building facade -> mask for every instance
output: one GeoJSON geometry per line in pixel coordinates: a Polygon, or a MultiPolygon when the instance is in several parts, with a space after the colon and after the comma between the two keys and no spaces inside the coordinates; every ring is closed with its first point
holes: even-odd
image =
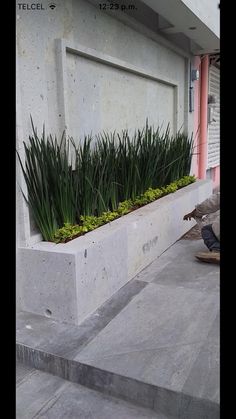
{"type": "MultiPolygon", "coordinates": [[[[45,123],[46,132],[60,136],[64,130],[77,141],[86,134],[99,132],[103,130],[120,130],[126,128],[132,130],[143,127],[147,117],[150,123],[165,128],[168,123],[173,133],[180,129],[194,135],[196,153],[193,160],[192,173],[201,178],[212,177],[215,187],[219,186],[219,105],[220,101],[219,90],[220,71],[219,56],[219,9],[217,0],[202,0],[197,2],[193,0],[160,0],[101,2],[93,0],[57,0],[52,4],[44,0],[36,7],[32,2],[16,3],[17,54],[16,59],[16,105],[17,113],[16,144],[19,154],[24,157],[23,141],[27,142],[31,129],[30,115],[39,132],[43,129],[45,123]]],[[[22,196],[21,189],[26,192],[26,187],[17,161],[17,246],[30,246],[41,239],[22,196]]]]}

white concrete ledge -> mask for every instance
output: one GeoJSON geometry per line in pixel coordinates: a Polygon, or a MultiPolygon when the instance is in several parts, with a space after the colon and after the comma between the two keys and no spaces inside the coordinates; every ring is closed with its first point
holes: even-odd
{"type": "Polygon", "coordinates": [[[113,294],[117,291],[175,242],[193,226],[195,225],[195,221],[187,222],[183,220],[183,215],[193,209],[195,205],[210,196],[212,192],[212,182],[208,180],[200,180],[174,193],[162,198],[123,217],[101,227],[85,235],[65,244],[56,244],[45,242],[41,242],[30,247],[20,248],[20,293],[21,305],[23,310],[46,316],[50,316],[57,321],[78,324],[94,311],[113,294]]]}
{"type": "Polygon", "coordinates": [[[160,77],[153,73],[147,72],[147,71],[132,65],[129,63],[103,53],[101,53],[93,49],[85,47],[82,45],[78,44],[75,46],[61,39],[57,41],[63,45],[67,52],[87,58],[92,60],[98,62],[108,65],[115,68],[129,72],[136,75],[166,84],[171,86],[176,87],[176,81],[172,80],[164,75],[160,77]]]}

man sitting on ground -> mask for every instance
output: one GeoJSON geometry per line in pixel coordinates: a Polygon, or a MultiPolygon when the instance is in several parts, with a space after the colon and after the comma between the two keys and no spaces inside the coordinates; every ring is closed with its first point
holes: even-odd
{"type": "MultiPolygon", "coordinates": [[[[203,226],[201,230],[201,234],[205,244],[210,252],[201,252],[196,255],[196,258],[201,261],[213,263],[220,263],[220,211],[211,225],[210,224],[203,226]]],[[[183,217],[184,220],[191,220],[191,218],[201,218],[205,215],[216,212],[216,211],[220,210],[220,191],[219,193],[214,194],[209,198],[205,200],[200,204],[196,206],[194,210],[183,217]]]]}

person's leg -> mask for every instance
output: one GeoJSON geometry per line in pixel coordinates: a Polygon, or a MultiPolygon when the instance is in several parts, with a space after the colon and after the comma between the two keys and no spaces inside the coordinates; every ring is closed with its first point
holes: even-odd
{"type": "Polygon", "coordinates": [[[211,223],[202,227],[201,231],[202,237],[204,241],[205,244],[209,250],[215,252],[219,252],[220,250],[220,243],[213,231],[211,223]]]}
{"type": "Polygon", "coordinates": [[[210,252],[199,252],[196,256],[197,259],[203,262],[214,263],[219,264],[220,262],[220,243],[216,236],[215,235],[212,229],[212,225],[208,224],[210,225],[205,225],[201,230],[202,237],[204,241],[205,245],[206,245],[210,252]]]}

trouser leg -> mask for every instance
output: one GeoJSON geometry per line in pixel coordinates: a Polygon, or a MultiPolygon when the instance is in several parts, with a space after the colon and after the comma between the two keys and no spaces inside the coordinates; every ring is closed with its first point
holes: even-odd
{"type": "Polygon", "coordinates": [[[204,241],[205,244],[210,251],[220,251],[220,243],[213,231],[211,223],[202,227],[201,231],[202,237],[204,241]]]}

